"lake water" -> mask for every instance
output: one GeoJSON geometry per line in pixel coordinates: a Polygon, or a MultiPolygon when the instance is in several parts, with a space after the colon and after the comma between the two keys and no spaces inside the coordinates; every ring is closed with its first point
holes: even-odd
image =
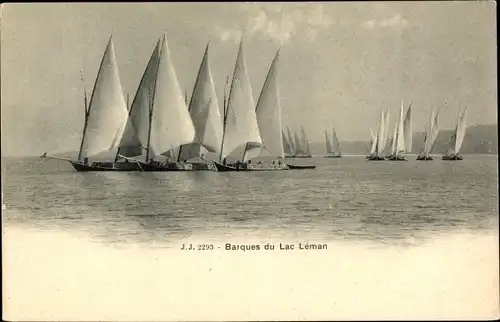
{"type": "Polygon", "coordinates": [[[289,161],[298,164],[316,164],[316,170],[269,172],[256,172],[80,173],[64,162],[35,158],[3,160],[4,266],[7,284],[4,319],[27,320],[192,320],[419,319],[493,319],[499,315],[498,274],[498,189],[497,156],[465,155],[462,162],[439,161],[421,162],[410,157],[408,162],[368,162],[361,156],[347,156],[340,159],[313,158],[289,161]],[[328,249],[309,251],[279,251],[279,243],[295,244],[304,243],[328,244],[328,249]],[[225,243],[237,244],[275,245],[275,251],[226,251],[225,243]],[[212,251],[181,251],[182,244],[206,243],[216,245],[212,251]]]}
{"type": "Polygon", "coordinates": [[[30,159],[6,159],[4,167],[4,182],[5,224],[29,226],[44,230],[60,230],[68,232],[83,232],[97,240],[114,243],[155,243],[168,247],[170,242],[199,235],[219,237],[252,236],[266,238],[333,240],[351,239],[376,241],[382,243],[416,242],[429,236],[456,230],[482,231],[498,226],[498,191],[497,156],[466,155],[463,162],[440,161],[422,162],[409,157],[409,162],[368,162],[362,157],[356,156],[333,159],[316,158],[290,161],[299,164],[316,164],[317,169],[299,171],[219,173],[215,172],[123,173],[102,172],[86,173],[76,172],[68,163],[52,160],[30,159]]]}

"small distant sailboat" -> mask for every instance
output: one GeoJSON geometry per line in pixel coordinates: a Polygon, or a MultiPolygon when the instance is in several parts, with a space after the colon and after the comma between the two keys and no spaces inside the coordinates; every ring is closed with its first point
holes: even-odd
{"type": "Polygon", "coordinates": [[[123,95],[112,37],[111,35],[103,55],[91,96],[89,105],[87,107],[87,96],[84,92],[85,116],[85,120],[81,142],[77,160],[71,160],[57,157],[49,156],[45,153],[40,157],[45,158],[69,161],[76,171],[135,171],[140,170],[138,163],[98,162],[96,161],[89,164],[89,158],[103,152],[112,150],[121,147],[125,149],[131,144],[133,135],[126,131],[129,111],[123,95]],[[122,141],[124,133],[128,136],[129,141],[122,141]]]}
{"type": "Polygon", "coordinates": [[[439,112],[436,112],[432,109],[427,123],[424,132],[424,146],[423,148],[417,157],[417,160],[422,161],[432,161],[433,159],[430,154],[434,147],[439,131],[438,116],[439,112]]]}
{"type": "Polygon", "coordinates": [[[391,155],[386,159],[393,161],[408,161],[404,155],[405,151],[406,151],[405,147],[404,128],[404,102],[402,102],[400,110],[400,117],[398,121],[395,125],[392,143],[391,155]]]}
{"type": "Polygon", "coordinates": [[[329,135],[327,131],[325,129],[325,133],[326,153],[325,158],[341,158],[340,145],[334,128],[333,127],[331,138],[329,135]]]}
{"type": "Polygon", "coordinates": [[[296,154],[296,147],[294,139],[291,134],[290,130],[288,126],[286,126],[286,132],[284,132],[284,138],[286,139],[287,145],[284,145],[284,153],[285,153],[284,157],[287,158],[294,158],[294,157],[296,154]]]}
{"type": "Polygon", "coordinates": [[[442,160],[453,160],[451,161],[463,160],[463,157],[459,155],[460,150],[462,146],[465,135],[466,127],[466,117],[467,107],[465,107],[457,120],[457,124],[452,136],[451,141],[450,147],[446,153],[442,158],[442,160]]]}
{"type": "Polygon", "coordinates": [[[377,134],[372,141],[372,147],[371,145],[370,155],[366,157],[367,160],[372,161],[380,161],[385,160],[384,156],[383,155],[383,151],[385,144],[382,144],[384,138],[385,126],[385,115],[383,110],[381,110],[380,117],[377,127],[377,134]]]}

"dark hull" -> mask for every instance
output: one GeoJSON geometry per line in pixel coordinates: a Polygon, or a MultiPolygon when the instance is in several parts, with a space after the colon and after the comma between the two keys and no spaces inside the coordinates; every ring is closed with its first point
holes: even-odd
{"type": "Polygon", "coordinates": [[[384,157],[378,156],[368,156],[365,158],[369,161],[384,161],[385,159],[384,157]]]}
{"type": "Polygon", "coordinates": [[[340,158],[343,156],[339,155],[325,155],[324,158],[340,158]]]}
{"type": "Polygon", "coordinates": [[[442,160],[455,161],[463,160],[464,159],[460,156],[458,155],[454,155],[448,156],[446,155],[442,157],[442,160]]]}
{"type": "Polygon", "coordinates": [[[317,167],[314,165],[292,165],[288,164],[289,169],[292,170],[303,170],[310,169],[314,169],[317,167]]]}
{"type": "Polygon", "coordinates": [[[310,158],[313,156],[309,155],[294,155],[290,156],[285,156],[285,158],[310,158]]]}
{"type": "Polygon", "coordinates": [[[405,157],[399,156],[391,156],[387,158],[387,160],[392,161],[408,161],[405,157]]]}
{"type": "Polygon", "coordinates": [[[290,169],[286,164],[278,165],[260,164],[242,164],[234,166],[232,165],[225,165],[218,162],[214,162],[215,166],[219,172],[252,171],[281,171],[290,169]]]}
{"type": "Polygon", "coordinates": [[[74,161],[70,161],[74,169],[80,172],[91,172],[100,171],[98,172],[107,171],[128,171],[126,172],[135,171],[142,171],[137,163],[123,163],[101,162],[95,162],[90,165],[74,161]]]}
{"type": "Polygon", "coordinates": [[[423,161],[431,161],[434,159],[430,156],[418,155],[416,160],[423,161]]]}

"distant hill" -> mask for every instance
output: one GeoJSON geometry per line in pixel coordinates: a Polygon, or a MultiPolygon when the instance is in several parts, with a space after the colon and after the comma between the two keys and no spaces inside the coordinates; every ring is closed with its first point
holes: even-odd
{"type": "MultiPolygon", "coordinates": [[[[498,147],[497,124],[489,125],[475,125],[467,128],[461,153],[464,154],[498,154],[498,147]]],[[[346,154],[368,154],[370,149],[369,141],[340,141],[342,153],[346,154]]],[[[443,130],[439,133],[433,153],[440,154],[445,153],[449,146],[450,140],[453,130],[443,130]]],[[[423,148],[424,132],[414,132],[413,139],[412,153],[417,153],[423,148]]],[[[310,142],[311,153],[314,155],[321,155],[325,154],[325,142],[310,142]]],[[[113,159],[115,155],[115,151],[107,151],[92,158],[95,160],[106,160],[113,159]]],[[[66,153],[55,154],[58,156],[76,159],[78,152],[68,152],[66,153]]],[[[243,148],[239,147],[231,154],[238,158],[242,153],[243,148]]],[[[216,158],[216,156],[207,152],[207,157],[211,159],[216,158]]]]}
{"type": "MultiPolygon", "coordinates": [[[[461,151],[462,154],[498,154],[498,135],[497,124],[489,124],[487,125],[475,125],[467,128],[466,133],[461,151]]],[[[368,141],[341,141],[340,143],[343,154],[365,154],[369,153],[370,146],[368,141]]],[[[445,153],[449,145],[453,130],[443,130],[439,133],[433,153],[445,153]]],[[[414,132],[413,139],[412,153],[418,153],[423,148],[424,136],[424,132],[414,132]]],[[[320,155],[325,153],[325,142],[314,142],[310,144],[312,154],[320,155]]]]}

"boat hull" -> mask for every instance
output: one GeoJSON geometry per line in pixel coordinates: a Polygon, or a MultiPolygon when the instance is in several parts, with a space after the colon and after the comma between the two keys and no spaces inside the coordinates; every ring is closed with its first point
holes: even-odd
{"type": "Polygon", "coordinates": [[[343,156],[339,155],[325,155],[324,158],[340,158],[343,156]]]}
{"type": "Polygon", "coordinates": [[[279,171],[288,170],[289,166],[285,164],[278,165],[276,164],[256,164],[242,163],[235,165],[225,165],[218,162],[214,162],[217,171],[222,172],[246,171],[279,171]]]}
{"type": "Polygon", "coordinates": [[[442,160],[452,161],[456,161],[463,160],[463,159],[464,158],[459,155],[446,155],[442,157],[442,160]]]}
{"type": "Polygon", "coordinates": [[[418,155],[416,160],[423,161],[431,161],[434,159],[430,156],[420,155],[418,155]]]}
{"type": "Polygon", "coordinates": [[[365,158],[369,161],[384,161],[385,159],[385,158],[381,156],[371,155],[369,156],[368,156],[365,158]]]}
{"type": "Polygon", "coordinates": [[[405,157],[401,156],[389,156],[387,159],[387,160],[392,161],[408,161],[405,157]]]}
{"type": "Polygon", "coordinates": [[[76,171],[83,172],[87,172],[118,171],[123,171],[127,172],[132,171],[142,171],[137,163],[124,163],[102,162],[95,162],[91,164],[86,164],[75,161],[71,161],[72,166],[76,171]]]}
{"type": "Polygon", "coordinates": [[[285,158],[310,158],[313,156],[309,155],[295,155],[291,156],[285,156],[285,158]]]}
{"type": "Polygon", "coordinates": [[[292,165],[288,164],[289,169],[292,170],[303,170],[310,169],[314,169],[317,167],[314,165],[292,165]]]}

